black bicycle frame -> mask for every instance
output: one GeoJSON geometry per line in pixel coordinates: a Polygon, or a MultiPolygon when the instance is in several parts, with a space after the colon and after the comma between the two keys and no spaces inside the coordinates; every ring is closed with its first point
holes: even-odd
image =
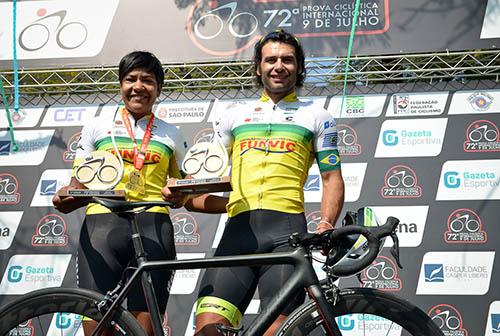
{"type": "Polygon", "coordinates": [[[147,305],[151,316],[153,329],[155,336],[163,335],[161,318],[150,278],[149,272],[162,269],[181,270],[225,267],[278,265],[289,264],[294,266],[295,270],[292,275],[272,299],[267,307],[260,312],[255,319],[243,333],[243,335],[254,336],[262,335],[299,290],[306,289],[309,295],[316,303],[325,323],[324,327],[331,336],[342,336],[334,318],[334,313],[332,305],[328,303],[321,288],[316,274],[312,266],[310,253],[305,247],[297,247],[294,251],[231,256],[222,256],[209,258],[161,261],[147,261],[145,256],[137,222],[133,214],[121,214],[131,220],[132,238],[135,250],[138,267],[126,283],[104,315],[93,334],[97,334],[102,327],[107,324],[115,308],[122,303],[134,283],[140,278],[145,295],[147,305]]]}

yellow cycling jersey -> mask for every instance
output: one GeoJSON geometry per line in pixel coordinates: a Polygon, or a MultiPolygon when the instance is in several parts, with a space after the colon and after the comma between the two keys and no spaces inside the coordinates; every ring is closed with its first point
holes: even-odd
{"type": "MultiPolygon", "coordinates": [[[[73,167],[74,170],[92,151],[103,150],[116,154],[112,141],[112,127],[114,127],[115,142],[124,162],[124,174],[122,179],[114,189],[119,190],[125,190],[127,201],[162,201],[161,190],[166,183],[168,177],[181,178],[180,169],[182,160],[186,153],[187,145],[180,132],[175,125],[169,124],[156,117],[153,122],[151,138],[146,152],[144,165],[141,171],[145,181],[145,193],[127,190],[126,185],[130,174],[134,169],[133,159],[134,155],[133,144],[122,120],[122,115],[118,112],[115,119],[112,113],[102,115],[83,127],[73,167]]],[[[127,114],[129,118],[138,148],[140,148],[145,131],[151,115],[147,115],[136,121],[131,115],[127,114]]],[[[111,211],[98,204],[92,203],[87,206],[86,214],[107,213],[111,211]]],[[[148,211],[155,212],[168,213],[168,207],[154,207],[148,211]]]]}
{"type": "Polygon", "coordinates": [[[232,165],[231,170],[231,182],[233,187],[227,207],[228,215],[232,217],[242,212],[257,209],[265,209],[293,213],[304,213],[304,195],[303,188],[310,168],[315,158],[321,172],[340,168],[340,159],[337,147],[337,132],[335,120],[323,107],[311,101],[300,101],[293,92],[275,105],[269,97],[263,96],[257,101],[238,101],[231,104],[223,111],[217,111],[216,129],[226,147],[231,154],[232,165]]]}

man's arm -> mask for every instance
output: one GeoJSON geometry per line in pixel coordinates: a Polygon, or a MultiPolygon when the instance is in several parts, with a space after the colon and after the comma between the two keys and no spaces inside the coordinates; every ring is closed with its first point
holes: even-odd
{"type": "Polygon", "coordinates": [[[192,211],[215,214],[216,213],[226,213],[226,206],[228,202],[228,197],[222,197],[214,195],[208,194],[204,194],[188,200],[184,206],[187,210],[192,211]]]}
{"type": "Polygon", "coordinates": [[[317,227],[316,232],[320,233],[326,230],[333,228],[341,212],[344,202],[344,183],[342,178],[341,169],[337,169],[321,173],[323,189],[321,207],[321,220],[317,227]]]}
{"type": "Polygon", "coordinates": [[[61,197],[61,192],[71,189],[88,189],[83,185],[74,177],[72,177],[69,185],[65,186],[58,190],[58,192],[53,196],[52,202],[55,208],[59,211],[66,214],[86,205],[90,202],[91,197],[72,197],[74,196],[61,197]]]}

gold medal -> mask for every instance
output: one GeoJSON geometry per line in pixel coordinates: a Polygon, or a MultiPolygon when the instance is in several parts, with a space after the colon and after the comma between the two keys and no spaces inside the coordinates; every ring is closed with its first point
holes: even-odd
{"type": "Polygon", "coordinates": [[[144,194],[145,192],[145,182],[144,177],[139,170],[133,170],[129,175],[129,179],[127,183],[126,184],[126,188],[129,190],[134,191],[140,194],[144,194]]]}

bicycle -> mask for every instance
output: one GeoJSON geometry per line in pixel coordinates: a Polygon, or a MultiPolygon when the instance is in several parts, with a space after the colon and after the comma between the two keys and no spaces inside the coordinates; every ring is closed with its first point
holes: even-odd
{"type": "Polygon", "coordinates": [[[362,288],[339,289],[334,282],[340,277],[356,274],[368,267],[377,256],[384,237],[390,236],[394,242],[391,252],[399,265],[399,247],[395,230],[399,220],[390,216],[385,225],[371,228],[355,225],[347,225],[338,229],[320,234],[290,235],[287,240],[294,250],[288,252],[216,257],[201,259],[158,261],[146,261],[135,214],[154,206],[169,204],[165,202],[129,202],[106,199],[94,200],[130,220],[133,242],[136,252],[137,268],[125,270],[122,279],[115,289],[104,295],[84,289],[68,288],[49,288],[28,293],[0,309],[0,335],[20,335],[26,333],[22,328],[36,329],[36,335],[52,333],[51,325],[65,326],[73,313],[77,315],[80,322],[83,316],[99,322],[92,335],[98,335],[104,327],[107,332],[117,335],[146,335],[130,313],[121,305],[132,284],[141,279],[148,307],[150,311],[155,335],[163,335],[162,324],[152,287],[149,283],[149,272],[158,269],[196,269],[214,267],[257,266],[276,264],[293,264],[296,271],[265,309],[245,328],[239,329],[217,326],[222,335],[245,335],[258,336],[264,333],[297,290],[305,289],[311,299],[295,310],[284,323],[276,335],[324,335],[347,336],[352,325],[351,314],[362,314],[355,335],[364,335],[359,329],[370,325],[369,321],[374,319],[386,321],[389,326],[387,335],[444,336],[438,326],[421,310],[407,301],[374,289],[362,288]],[[322,249],[326,255],[324,269],[327,275],[327,281],[320,283],[311,262],[313,249],[322,249]],[[356,248],[361,257],[349,264],[339,263],[340,258],[354,258],[354,252],[344,255],[345,243],[354,236],[365,236],[366,242],[356,248]]]}

